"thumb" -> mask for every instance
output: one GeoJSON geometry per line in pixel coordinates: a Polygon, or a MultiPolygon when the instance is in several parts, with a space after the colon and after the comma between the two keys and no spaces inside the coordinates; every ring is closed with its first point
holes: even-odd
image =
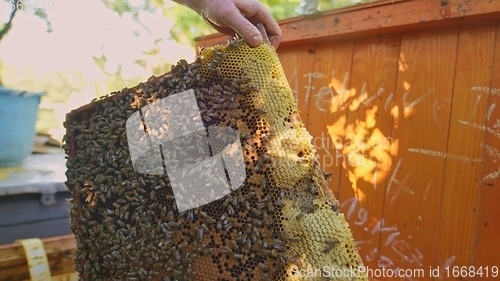
{"type": "Polygon", "coordinates": [[[252,47],[257,47],[263,43],[263,39],[257,27],[250,22],[239,13],[238,13],[232,18],[227,18],[228,26],[234,30],[252,47]]]}

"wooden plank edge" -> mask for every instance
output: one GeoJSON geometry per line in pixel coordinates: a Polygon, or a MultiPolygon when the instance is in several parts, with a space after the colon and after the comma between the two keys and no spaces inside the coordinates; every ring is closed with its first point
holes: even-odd
{"type": "MultiPolygon", "coordinates": [[[[49,262],[51,274],[52,279],[59,277],[57,276],[74,275],[74,274],[78,275],[75,268],[74,259],[72,258],[63,258],[56,261],[51,259],[49,262]]],[[[1,269],[0,280],[1,281],[21,280],[30,279],[29,266],[27,264],[3,269],[1,269]]]]}
{"type": "MultiPolygon", "coordinates": [[[[56,258],[67,255],[72,252],[76,251],[76,240],[73,234],[68,235],[60,236],[42,239],[47,257],[50,259],[56,258]]],[[[11,243],[13,244],[0,245],[0,269],[20,265],[27,264],[24,249],[20,243],[11,243]]]]}
{"type": "MultiPolygon", "coordinates": [[[[280,26],[283,31],[283,39],[280,46],[289,46],[307,43],[313,43],[325,41],[376,35],[411,30],[462,24],[488,20],[500,19],[500,2],[496,1],[482,0],[465,1],[459,0],[445,0],[441,1],[429,0],[419,0],[391,1],[385,0],[372,3],[365,4],[342,9],[334,10],[306,16],[301,16],[279,21],[280,26]]],[[[226,42],[230,38],[222,34],[214,34],[195,38],[197,47],[207,47],[226,42]]]]}

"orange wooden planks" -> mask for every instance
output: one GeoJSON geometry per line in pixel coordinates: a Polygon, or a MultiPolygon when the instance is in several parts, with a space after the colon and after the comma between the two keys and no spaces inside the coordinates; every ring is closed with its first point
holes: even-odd
{"type": "Polygon", "coordinates": [[[283,45],[296,45],[305,42],[319,42],[333,37],[337,40],[341,38],[350,38],[364,36],[370,36],[398,32],[405,32],[409,30],[434,28],[480,21],[488,19],[494,19],[500,17],[500,5],[499,1],[477,0],[470,1],[456,0],[446,0],[442,1],[428,0],[384,0],[353,7],[330,11],[315,15],[299,17],[279,22],[284,34],[283,45]]]}
{"type": "Polygon", "coordinates": [[[485,128],[489,131],[485,132],[483,149],[484,161],[481,168],[478,179],[478,187],[480,191],[478,219],[476,225],[475,241],[474,248],[473,265],[478,277],[482,277],[481,280],[497,280],[500,274],[495,274],[496,269],[500,270],[500,232],[500,217],[498,214],[499,206],[498,201],[500,197],[500,128],[498,124],[500,116],[500,20],[496,26],[495,46],[491,81],[490,86],[484,89],[488,94],[485,128]],[[482,272],[478,271],[482,268],[482,272]]]}
{"type": "Polygon", "coordinates": [[[338,153],[343,157],[339,198],[341,209],[350,225],[360,253],[366,265],[372,268],[377,268],[380,232],[373,231],[382,218],[385,188],[393,161],[395,146],[391,136],[392,118],[390,113],[393,103],[392,97],[395,91],[401,34],[382,36],[356,40],[354,44],[354,50],[350,92],[354,94],[348,101],[346,125],[344,131],[334,132],[341,137],[337,143],[338,153]]]}
{"type": "MultiPolygon", "coordinates": [[[[393,163],[386,190],[383,219],[378,230],[381,234],[379,265],[395,269],[426,269],[433,265],[438,240],[439,210],[445,161],[442,155],[446,150],[448,125],[451,105],[449,101],[452,94],[458,32],[458,27],[429,30],[403,33],[398,65],[397,87],[391,112],[394,119],[392,136],[398,147],[397,154],[393,159],[393,163]]],[[[427,280],[421,275],[418,279],[427,280]]]]}
{"type": "Polygon", "coordinates": [[[484,138],[485,131],[480,129],[484,124],[487,107],[488,93],[483,91],[483,87],[489,87],[491,79],[491,70],[493,59],[493,47],[495,31],[495,24],[491,22],[475,25],[461,26],[458,44],[458,50],[452,106],[452,113],[449,128],[448,148],[446,152],[446,169],[444,174],[442,207],[441,208],[439,231],[439,242],[437,250],[436,265],[468,266],[472,265],[475,226],[477,215],[478,177],[482,163],[482,150],[481,145],[484,138]]]}
{"type": "Polygon", "coordinates": [[[300,74],[308,82],[305,91],[306,103],[308,103],[309,120],[306,124],[307,128],[313,137],[313,144],[318,150],[320,164],[326,171],[332,173],[333,177],[329,186],[338,197],[339,177],[341,166],[341,159],[337,158],[337,154],[334,142],[338,136],[331,133],[329,127],[333,127],[343,130],[345,122],[346,109],[350,86],[349,85],[349,75],[351,68],[352,58],[353,42],[350,40],[346,41],[318,44],[315,53],[314,69],[310,72],[300,74]]]}
{"type": "Polygon", "coordinates": [[[278,51],[279,57],[286,75],[288,81],[297,102],[300,113],[300,117],[305,124],[308,122],[309,104],[306,100],[306,93],[308,85],[308,80],[304,75],[313,71],[315,58],[315,45],[303,45],[295,47],[281,48],[278,51]]]}

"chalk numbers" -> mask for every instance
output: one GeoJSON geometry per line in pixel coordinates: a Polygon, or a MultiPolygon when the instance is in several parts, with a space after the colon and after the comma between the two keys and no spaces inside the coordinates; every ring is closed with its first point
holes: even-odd
{"type": "Polygon", "coordinates": [[[15,10],[22,11],[35,12],[33,13],[39,12],[43,12],[50,11],[54,9],[54,0],[8,0],[6,1],[2,1],[2,11],[5,10],[11,12],[15,10]]]}
{"type": "Polygon", "coordinates": [[[449,267],[445,267],[446,276],[449,277],[458,278],[462,279],[463,278],[485,277],[486,278],[491,277],[495,277],[494,278],[499,276],[499,266],[481,266],[477,267],[473,266],[451,266],[453,267],[447,266],[449,267]]]}

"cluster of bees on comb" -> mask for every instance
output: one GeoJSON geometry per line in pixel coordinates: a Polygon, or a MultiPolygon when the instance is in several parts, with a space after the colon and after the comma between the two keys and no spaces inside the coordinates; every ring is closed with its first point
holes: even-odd
{"type": "MultiPolygon", "coordinates": [[[[226,46],[217,46],[203,49],[195,61],[189,64],[182,59],[169,73],[95,101],[68,114],[66,122],[65,148],[68,155],[67,186],[72,194],[71,220],[78,247],[75,264],[82,280],[290,280],[329,279],[317,273],[325,267],[351,270],[360,274],[349,276],[337,276],[337,280],[367,280],[359,269],[362,263],[343,215],[338,210],[338,203],[327,187],[327,180],[316,159],[310,136],[300,119],[297,107],[275,50],[267,44],[252,48],[238,38],[226,46]],[[240,167],[230,167],[239,164],[226,161],[226,179],[230,170],[244,171],[242,184],[227,194],[194,208],[181,207],[166,164],[150,168],[148,174],[137,170],[137,163],[147,158],[134,160],[126,121],[135,113],[168,97],[188,92],[193,93],[204,127],[230,128],[237,133],[243,161],[240,167]],[[314,276],[304,276],[304,272],[315,272],[314,276]]],[[[200,155],[214,156],[215,152],[203,153],[202,140],[208,137],[205,131],[168,143],[171,158],[186,160],[179,165],[199,161],[200,155]],[[175,148],[183,143],[184,147],[193,146],[193,153],[175,148]]],[[[160,125],[154,128],[145,128],[137,134],[169,134],[169,126],[160,125]]],[[[198,189],[190,189],[181,200],[197,199],[204,196],[198,189]]],[[[142,121],[155,117],[141,114],[142,121]]],[[[196,172],[209,180],[210,173],[205,174],[196,172]]],[[[180,112],[178,118],[190,119],[180,112]]],[[[161,153],[163,161],[167,156],[161,153]]]]}

